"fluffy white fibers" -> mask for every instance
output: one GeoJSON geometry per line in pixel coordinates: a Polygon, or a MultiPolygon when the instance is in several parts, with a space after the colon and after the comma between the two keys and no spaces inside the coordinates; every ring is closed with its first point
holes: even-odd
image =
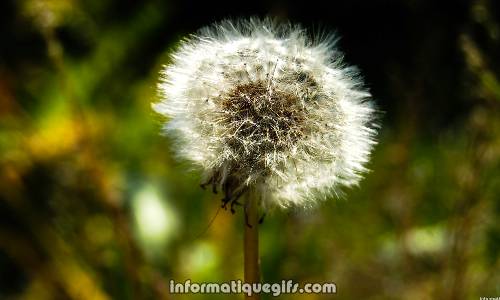
{"type": "Polygon", "coordinates": [[[199,34],[184,39],[172,56],[172,62],[163,69],[159,86],[161,101],[153,105],[155,111],[167,117],[165,130],[178,138],[177,153],[203,168],[203,182],[225,191],[225,202],[234,200],[251,186],[259,192],[262,206],[310,206],[318,200],[339,192],[342,186],[352,186],[358,183],[363,174],[373,146],[376,127],[373,121],[375,112],[370,94],[365,88],[355,68],[345,66],[332,38],[317,41],[309,38],[306,32],[299,26],[277,24],[270,20],[252,20],[236,22],[226,21],[201,30],[199,34]]]}

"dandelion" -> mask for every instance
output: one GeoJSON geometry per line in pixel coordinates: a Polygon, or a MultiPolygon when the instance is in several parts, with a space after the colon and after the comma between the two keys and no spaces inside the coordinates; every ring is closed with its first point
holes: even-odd
{"type": "MultiPolygon", "coordinates": [[[[318,200],[340,192],[342,187],[349,187],[357,184],[366,170],[364,166],[375,142],[374,110],[369,92],[365,88],[355,68],[345,66],[332,38],[316,41],[309,39],[306,32],[299,26],[277,25],[270,20],[251,19],[235,23],[228,21],[203,29],[200,33],[184,40],[172,56],[172,63],[163,69],[159,88],[162,100],[154,106],[155,111],[170,118],[164,129],[174,134],[179,139],[178,154],[192,161],[203,170],[202,186],[211,185],[215,193],[219,188],[224,192],[223,207],[231,202],[231,209],[241,195],[246,194],[245,209],[246,222],[244,238],[245,282],[259,282],[257,206],[266,207],[313,206],[318,200]]],[[[248,298],[258,299],[257,295],[248,298]]]]}
{"type": "Polygon", "coordinates": [[[264,207],[310,206],[332,194],[339,194],[342,186],[349,187],[357,184],[366,170],[364,166],[374,144],[375,127],[373,122],[374,110],[369,92],[365,89],[356,69],[344,65],[341,54],[335,47],[335,39],[330,37],[320,41],[311,41],[301,26],[277,25],[270,20],[252,20],[235,23],[228,21],[203,29],[200,33],[184,40],[172,56],[173,62],[163,70],[159,87],[162,100],[153,106],[157,112],[171,118],[164,129],[175,134],[179,141],[178,153],[203,169],[203,186],[211,185],[215,192],[218,188],[224,191],[224,203],[234,201],[251,187],[259,196],[259,203],[264,207]]]}

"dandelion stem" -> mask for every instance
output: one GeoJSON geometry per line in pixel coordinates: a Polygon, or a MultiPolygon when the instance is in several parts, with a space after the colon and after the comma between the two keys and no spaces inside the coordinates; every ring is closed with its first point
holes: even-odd
{"type": "MultiPolygon", "coordinates": [[[[260,283],[260,261],[259,254],[258,231],[259,222],[258,221],[258,211],[256,193],[251,190],[246,193],[245,206],[244,236],[244,279],[245,283],[260,283]]],[[[260,300],[260,294],[253,294],[249,296],[247,294],[244,299],[260,300]]]]}

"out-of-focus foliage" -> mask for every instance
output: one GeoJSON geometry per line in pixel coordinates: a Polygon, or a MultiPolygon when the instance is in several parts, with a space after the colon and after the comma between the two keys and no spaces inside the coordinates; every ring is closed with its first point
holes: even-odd
{"type": "Polygon", "coordinates": [[[307,27],[324,26],[326,30],[337,28],[347,60],[361,68],[382,111],[380,140],[370,166],[371,172],[358,188],[347,192],[343,199],[333,199],[310,211],[274,212],[266,217],[261,232],[263,280],[270,283],[292,278],[298,282],[335,281],[339,292],[334,296],[310,295],[282,296],[286,299],[470,299],[500,295],[500,37],[500,9],[496,1],[340,1],[334,4],[267,2],[251,2],[244,10],[229,4],[183,2],[137,1],[22,0],[1,2],[0,11],[0,299],[235,299],[230,295],[168,295],[169,280],[226,281],[242,277],[242,215],[221,211],[208,229],[221,197],[199,189],[197,172],[173,158],[170,138],[160,136],[160,120],[150,110],[150,102],[155,100],[155,85],[160,64],[168,62],[168,51],[181,36],[222,17],[268,13],[302,23],[307,27]]]}

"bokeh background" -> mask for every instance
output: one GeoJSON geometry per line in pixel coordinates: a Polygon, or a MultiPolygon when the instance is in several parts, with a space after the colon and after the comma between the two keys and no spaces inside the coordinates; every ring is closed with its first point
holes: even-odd
{"type": "Polygon", "coordinates": [[[379,141],[369,167],[371,171],[357,189],[346,191],[345,197],[324,202],[315,211],[276,211],[266,217],[261,229],[262,278],[268,283],[290,278],[298,282],[331,281],[337,283],[338,295],[284,295],[281,299],[476,299],[500,295],[500,8],[497,0],[463,1],[363,0],[289,3],[285,1],[235,1],[228,3],[183,1],[81,0],[6,0],[0,6],[0,299],[236,299],[236,295],[168,295],[169,279],[220,282],[242,277],[242,215],[221,211],[211,224],[222,197],[199,189],[199,174],[186,163],[173,160],[172,141],[160,135],[161,120],[149,107],[156,99],[155,88],[159,70],[180,38],[212,22],[228,17],[269,15],[301,23],[313,32],[337,32],[347,62],[359,66],[382,113],[379,141]]]}

